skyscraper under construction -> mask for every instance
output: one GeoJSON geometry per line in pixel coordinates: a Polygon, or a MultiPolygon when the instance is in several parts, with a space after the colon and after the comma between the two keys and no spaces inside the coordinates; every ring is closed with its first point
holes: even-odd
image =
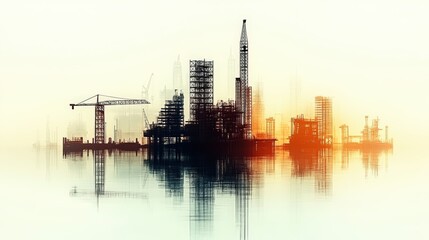
{"type": "Polygon", "coordinates": [[[332,145],[333,141],[333,130],[332,107],[332,101],[330,98],[321,96],[317,96],[316,98],[315,96],[315,118],[318,123],[318,134],[320,142],[323,145],[332,145]]]}
{"type": "Polygon", "coordinates": [[[250,139],[252,135],[251,131],[252,127],[252,90],[248,83],[248,41],[246,27],[246,21],[244,18],[243,22],[241,35],[240,42],[240,77],[236,79],[236,105],[238,111],[242,112],[241,122],[244,127],[244,138],[250,139]]]}
{"type": "MultiPolygon", "coordinates": [[[[230,100],[226,101],[221,100],[214,104],[214,62],[205,60],[191,60],[189,72],[189,90],[190,118],[185,125],[181,125],[183,113],[179,107],[183,106],[183,95],[175,96],[173,100],[174,107],[166,106],[160,113],[159,121],[151,126],[145,133],[149,143],[149,148],[154,150],[153,154],[162,151],[164,145],[168,146],[173,145],[177,149],[182,149],[186,151],[195,152],[230,153],[250,154],[257,153],[273,153],[276,139],[256,138],[252,137],[252,90],[248,83],[248,45],[246,29],[246,19],[243,23],[240,41],[240,75],[236,80],[235,102],[230,100]],[[163,124],[172,118],[171,124],[163,124]],[[175,104],[174,99],[182,100],[175,104]],[[172,128],[173,125],[178,127],[172,128]]],[[[269,123],[271,136],[274,137],[275,128],[273,118],[269,123]]]]}
{"type": "Polygon", "coordinates": [[[198,121],[200,117],[205,116],[207,112],[213,105],[213,61],[199,60],[191,60],[190,63],[190,121],[198,121]]]}

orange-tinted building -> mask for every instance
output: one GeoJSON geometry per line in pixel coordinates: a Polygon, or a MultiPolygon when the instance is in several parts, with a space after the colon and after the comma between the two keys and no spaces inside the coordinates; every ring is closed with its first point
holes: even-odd
{"type": "Polygon", "coordinates": [[[294,118],[291,119],[291,128],[290,147],[316,147],[320,146],[320,142],[318,132],[318,121],[314,119],[305,119],[303,114],[294,118]]]}

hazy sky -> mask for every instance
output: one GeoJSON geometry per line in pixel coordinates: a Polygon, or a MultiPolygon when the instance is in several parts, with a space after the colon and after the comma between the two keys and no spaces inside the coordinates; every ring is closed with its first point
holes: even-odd
{"type": "Polygon", "coordinates": [[[89,115],[84,119],[89,127],[93,127],[93,109],[71,111],[68,103],[77,102],[97,93],[134,98],[140,97],[142,84],[154,73],[151,92],[157,98],[162,88],[172,86],[174,60],[180,55],[184,82],[188,81],[189,59],[204,59],[215,60],[215,99],[234,98],[227,95],[228,58],[232,49],[238,67],[238,48],[242,19],[246,18],[249,41],[249,80],[251,85],[260,80],[263,84],[266,116],[288,114],[290,107],[290,80],[301,78],[301,106],[304,113],[311,112],[315,95],[323,95],[333,97],[335,128],[344,122],[349,124],[353,133],[358,134],[363,124],[363,116],[380,117],[382,126],[388,124],[395,139],[409,140],[414,136],[429,136],[428,122],[429,60],[429,4],[425,1],[401,1],[373,0],[351,1],[337,0],[317,1],[195,1],[188,0],[174,1],[57,1],[0,1],[0,118],[1,142],[35,142],[37,130],[43,136],[48,115],[53,129],[58,128],[59,138],[65,134],[67,123],[83,111],[89,115]]]}

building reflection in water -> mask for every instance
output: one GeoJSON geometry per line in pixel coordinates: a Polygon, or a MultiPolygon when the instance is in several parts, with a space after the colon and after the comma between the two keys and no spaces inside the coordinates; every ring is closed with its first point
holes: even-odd
{"type": "Polygon", "coordinates": [[[360,154],[360,157],[362,161],[363,166],[365,170],[365,177],[368,177],[370,171],[374,176],[378,176],[379,172],[380,162],[380,156],[384,154],[385,168],[387,168],[388,164],[388,156],[392,151],[391,149],[385,150],[387,149],[379,149],[375,148],[375,149],[368,148],[366,149],[342,149],[342,156],[341,154],[342,164],[343,168],[348,168],[348,166],[349,160],[352,154],[360,154]]]}
{"type": "Polygon", "coordinates": [[[333,150],[328,148],[326,149],[307,149],[293,150],[291,149],[290,153],[290,157],[292,164],[292,176],[297,178],[301,178],[314,176],[315,180],[314,186],[317,192],[326,193],[328,194],[331,193],[332,187],[333,158],[333,150]]]}
{"type": "MultiPolygon", "coordinates": [[[[105,187],[106,177],[106,153],[110,157],[113,155],[114,160],[117,156],[121,156],[122,159],[135,155],[135,157],[141,159],[138,154],[138,152],[123,152],[118,150],[114,151],[100,150],[93,150],[92,153],[93,157],[94,175],[94,190],[86,189],[81,189],[75,186],[71,189],[70,194],[72,196],[82,196],[95,195],[97,202],[97,208],[99,208],[100,197],[113,198],[111,197],[130,198],[136,198],[147,199],[146,194],[142,192],[124,191],[106,191],[105,187]]],[[[67,159],[68,158],[75,160],[83,157],[84,152],[86,153],[86,157],[89,157],[89,151],[82,151],[78,152],[63,152],[63,157],[67,159]]]]}
{"type": "MultiPolygon", "coordinates": [[[[235,195],[235,217],[237,226],[240,230],[237,238],[248,239],[249,229],[249,203],[252,197],[253,189],[260,184],[260,174],[265,172],[274,173],[274,156],[264,157],[228,156],[217,156],[202,154],[178,154],[171,150],[166,150],[159,154],[146,156],[146,152],[137,152],[105,151],[92,151],[94,180],[94,189],[82,189],[76,186],[72,188],[70,195],[75,197],[92,195],[96,196],[98,209],[100,198],[109,197],[140,198],[146,198],[144,184],[151,173],[162,185],[167,197],[171,197],[179,204],[183,203],[185,196],[184,191],[189,190],[189,209],[190,239],[197,239],[212,236],[216,196],[220,194],[235,195]],[[135,185],[135,175],[140,176],[140,188],[127,189],[130,191],[117,191],[107,190],[114,188],[115,182],[109,181],[109,186],[106,186],[106,154],[108,158],[113,158],[113,166],[118,182],[133,176],[130,182],[135,185]],[[189,189],[184,189],[187,184],[189,189]]],[[[80,158],[91,158],[90,152],[86,151],[82,153],[67,153],[63,156],[74,161],[80,158]]]]}
{"type": "Polygon", "coordinates": [[[168,197],[172,197],[178,202],[183,202],[184,192],[184,164],[181,159],[181,156],[173,154],[175,152],[171,152],[166,151],[164,155],[153,158],[146,159],[148,157],[142,156],[148,161],[144,161],[144,165],[148,168],[149,172],[156,175],[158,180],[164,185],[164,188],[168,197]]]}
{"type": "Polygon", "coordinates": [[[44,165],[45,170],[45,176],[47,180],[50,180],[51,176],[51,172],[53,167],[57,167],[58,157],[58,146],[53,144],[45,146],[36,145],[35,148],[37,160],[37,164],[39,164],[39,159],[40,155],[44,153],[45,161],[44,160],[45,166],[44,165]]]}
{"type": "Polygon", "coordinates": [[[67,156],[73,160],[80,158],[94,158],[94,189],[86,190],[77,187],[72,190],[71,195],[75,196],[91,194],[97,196],[97,204],[100,197],[147,198],[145,193],[148,189],[144,186],[148,178],[157,180],[165,192],[165,196],[173,199],[173,203],[181,205],[189,203],[187,218],[189,225],[189,233],[191,239],[211,238],[216,235],[215,228],[215,216],[220,205],[216,205],[216,198],[222,199],[226,196],[233,196],[235,204],[236,239],[249,239],[249,210],[251,199],[259,199],[260,190],[264,188],[263,183],[263,176],[276,174],[280,171],[290,170],[286,166],[290,166],[291,177],[314,179],[314,188],[315,192],[327,195],[332,195],[332,179],[334,164],[334,154],[338,154],[342,169],[348,169],[350,159],[355,159],[360,155],[366,175],[370,169],[376,176],[378,171],[380,151],[355,151],[326,149],[318,150],[280,151],[275,155],[261,156],[236,156],[197,154],[189,154],[177,153],[173,150],[166,149],[157,155],[147,154],[145,150],[136,152],[107,151],[93,152],[93,156],[88,152],[67,156]],[[113,158],[113,171],[106,170],[106,158],[109,162],[113,158]],[[110,179],[108,186],[105,185],[106,177],[110,179]],[[276,171],[276,161],[281,168],[276,171]],[[115,175],[105,173],[112,171],[115,175]]]}
{"type": "Polygon", "coordinates": [[[190,234],[190,239],[200,239],[213,235],[213,227],[215,200],[216,194],[233,194],[235,197],[235,218],[240,230],[240,239],[247,239],[248,235],[249,201],[252,194],[252,158],[241,156],[218,156],[202,154],[177,154],[172,151],[165,150],[162,154],[154,156],[150,155],[146,162],[151,172],[159,176],[164,176],[166,192],[172,196],[183,198],[185,175],[189,186],[189,212],[190,234]]]}

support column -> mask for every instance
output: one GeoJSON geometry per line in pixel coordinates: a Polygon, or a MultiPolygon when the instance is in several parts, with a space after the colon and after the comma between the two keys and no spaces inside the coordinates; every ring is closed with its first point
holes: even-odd
{"type": "Polygon", "coordinates": [[[96,105],[95,108],[95,144],[104,144],[105,142],[105,122],[104,105],[96,105]]]}

